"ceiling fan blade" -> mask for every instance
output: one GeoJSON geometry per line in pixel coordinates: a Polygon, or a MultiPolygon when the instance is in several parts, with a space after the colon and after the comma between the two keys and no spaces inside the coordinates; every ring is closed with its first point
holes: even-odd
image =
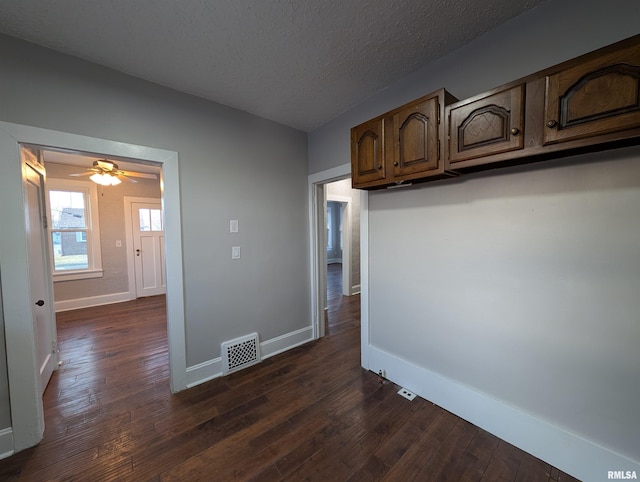
{"type": "Polygon", "coordinates": [[[77,173],[69,174],[69,176],[75,177],[79,177],[90,176],[94,174],[94,172],[92,171],[86,171],[88,172],[81,173],[77,173]]]}
{"type": "Polygon", "coordinates": [[[156,174],[152,173],[146,173],[131,171],[122,171],[122,174],[129,177],[133,177],[149,179],[157,180],[158,176],[156,174]]]}
{"type": "Polygon", "coordinates": [[[123,179],[129,182],[133,183],[137,183],[138,181],[135,180],[130,178],[128,175],[129,174],[120,173],[116,175],[118,176],[117,177],[122,180],[123,179]]]}

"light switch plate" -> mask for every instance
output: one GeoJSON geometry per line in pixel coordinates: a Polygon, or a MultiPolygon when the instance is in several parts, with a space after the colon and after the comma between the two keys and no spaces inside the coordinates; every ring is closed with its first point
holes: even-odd
{"type": "Polygon", "coordinates": [[[230,220],[230,231],[231,233],[235,233],[239,232],[239,225],[238,220],[232,220],[234,219],[230,220]]]}
{"type": "Polygon", "coordinates": [[[238,246],[233,246],[232,249],[232,259],[240,259],[240,247],[238,246]]]}

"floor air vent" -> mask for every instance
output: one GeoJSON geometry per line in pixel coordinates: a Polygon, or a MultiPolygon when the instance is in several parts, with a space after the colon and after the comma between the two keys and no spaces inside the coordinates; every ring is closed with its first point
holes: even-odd
{"type": "Polygon", "coordinates": [[[257,332],[229,341],[223,342],[221,346],[221,351],[223,375],[236,371],[254,364],[260,362],[260,350],[257,332]]]}

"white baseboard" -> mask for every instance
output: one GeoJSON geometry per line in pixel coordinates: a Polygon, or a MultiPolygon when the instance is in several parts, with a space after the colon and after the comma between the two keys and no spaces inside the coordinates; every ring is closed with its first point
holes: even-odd
{"type": "Polygon", "coordinates": [[[123,302],[132,300],[129,292],[122,292],[116,293],[68,300],[55,301],[55,311],[59,312],[91,307],[123,302]]]}
{"type": "MultiPolygon", "coordinates": [[[[265,359],[283,352],[313,340],[313,331],[311,326],[300,329],[260,343],[261,358],[265,359]]],[[[190,388],[218,377],[222,376],[222,359],[219,357],[187,368],[186,373],[186,387],[190,388]]]]}
{"type": "Polygon", "coordinates": [[[506,441],[563,471],[586,482],[607,480],[609,471],[634,471],[640,475],[640,463],[618,454],[514,407],[425,369],[400,359],[373,346],[369,346],[369,369],[377,374],[382,369],[386,378],[506,441]]]}
{"type": "Polygon", "coordinates": [[[222,376],[222,361],[221,357],[217,357],[217,358],[209,360],[194,366],[187,367],[186,372],[186,388],[190,388],[218,377],[222,376]]]}
{"type": "Polygon", "coordinates": [[[311,326],[309,326],[266,341],[260,344],[261,349],[262,359],[265,359],[306,343],[313,340],[313,330],[311,326]]]}
{"type": "Polygon", "coordinates": [[[14,447],[13,432],[11,427],[0,430],[0,460],[8,457],[14,454],[14,447]]]}

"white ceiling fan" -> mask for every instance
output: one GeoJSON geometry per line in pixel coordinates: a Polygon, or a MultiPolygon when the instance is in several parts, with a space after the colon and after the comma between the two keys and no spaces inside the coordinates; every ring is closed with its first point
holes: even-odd
{"type": "Polygon", "coordinates": [[[117,164],[112,161],[105,159],[93,161],[93,167],[87,168],[86,172],[80,173],[70,174],[70,176],[78,177],[83,176],[90,176],[91,181],[104,186],[115,185],[120,184],[124,180],[135,183],[133,177],[149,179],[157,179],[157,175],[152,173],[146,173],[131,171],[124,171],[119,169],[117,164]]]}

